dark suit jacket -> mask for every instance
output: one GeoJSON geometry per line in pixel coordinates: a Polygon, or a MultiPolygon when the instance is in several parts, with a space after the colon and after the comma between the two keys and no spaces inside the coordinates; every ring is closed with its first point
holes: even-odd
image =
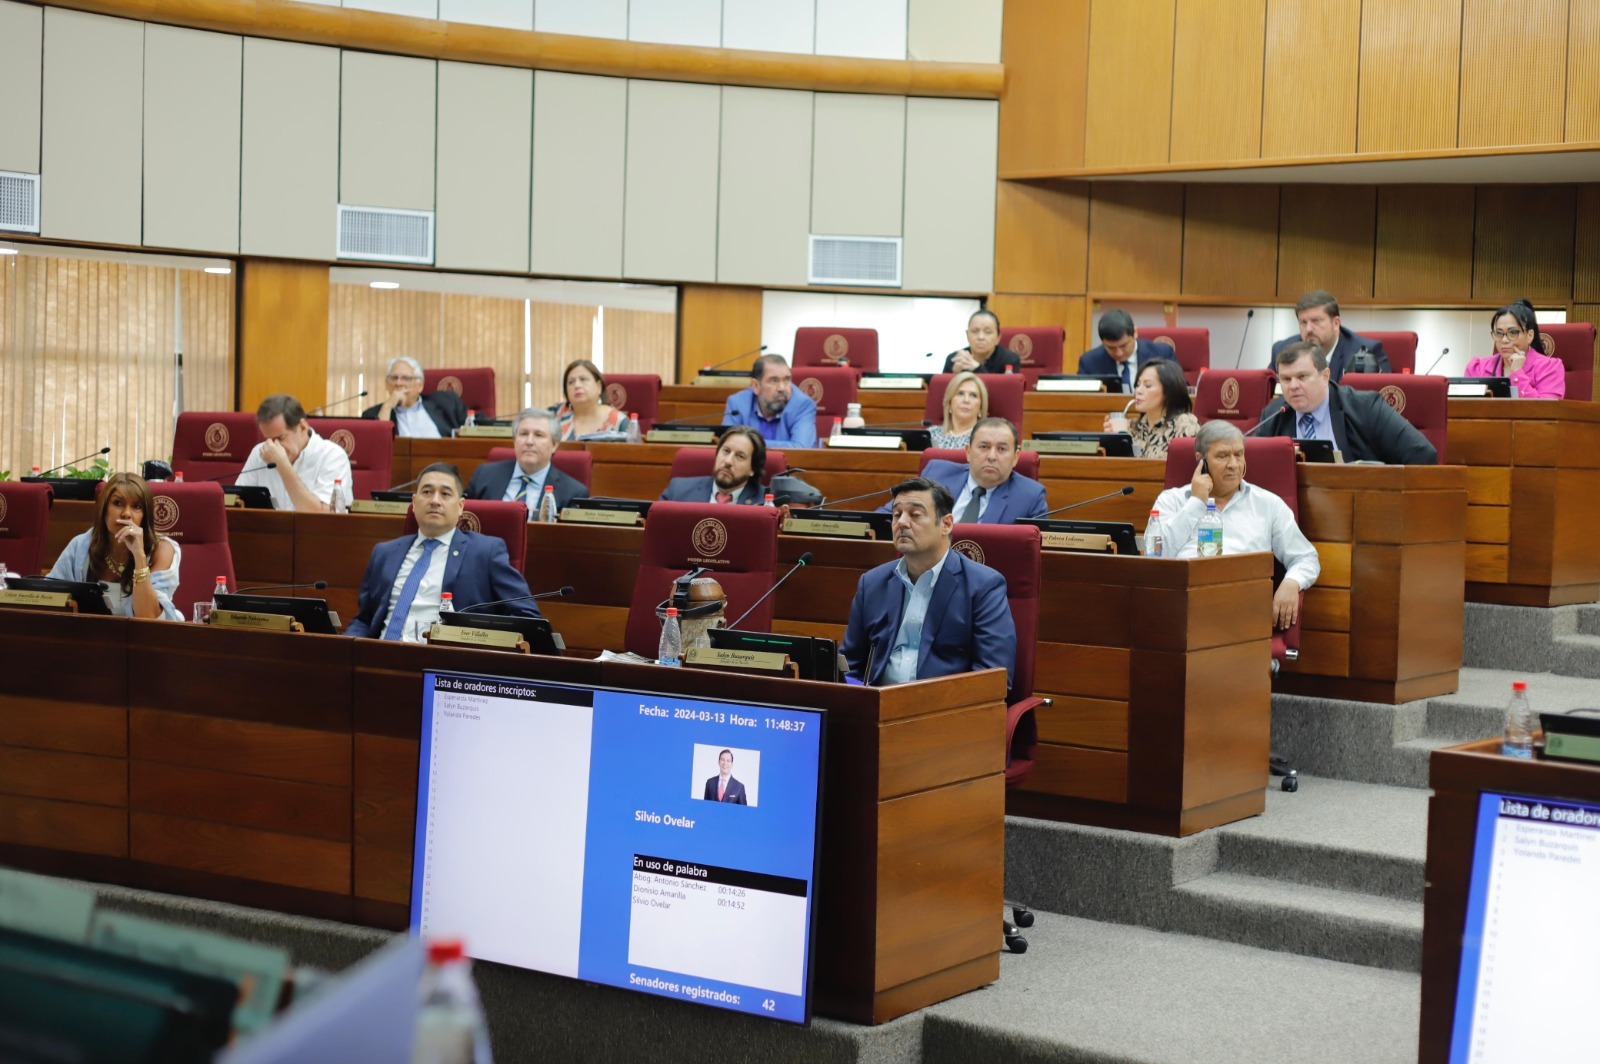
{"type": "MultiPolygon", "coordinates": [[[[1083,353],[1080,357],[1076,373],[1087,375],[1112,376],[1120,375],[1120,365],[1101,344],[1083,353]]],[[[1134,363],[1130,371],[1130,379],[1136,380],[1139,369],[1148,362],[1158,359],[1176,360],[1175,349],[1170,345],[1138,338],[1134,355],[1130,362],[1134,363]]]]}
{"type": "MultiPolygon", "coordinates": [[[[1014,373],[1021,373],[1022,360],[1015,352],[1005,346],[997,346],[988,358],[978,365],[974,372],[982,374],[1004,374],[1006,365],[1012,366],[1014,373]]],[[[942,373],[954,373],[953,363],[957,355],[971,349],[963,349],[947,356],[942,373]]]]}
{"type": "MultiPolygon", "coordinates": [[[[481,465],[474,471],[466,490],[466,498],[471,499],[498,501],[502,499],[514,475],[520,475],[515,458],[481,465]]],[[[558,509],[564,508],[575,499],[588,497],[588,491],[583,484],[550,465],[544,486],[553,487],[558,509]]]]}
{"type": "MultiPolygon", "coordinates": [[[[999,572],[969,560],[958,551],[950,550],[934,589],[922,630],[916,678],[921,679],[997,667],[1007,669],[1008,689],[1014,672],[1016,635],[1004,578],[999,572]]],[[[852,676],[862,677],[869,655],[873,661],[869,683],[880,682],[899,630],[906,590],[894,571],[897,562],[888,562],[861,575],[853,602],[842,648],[852,676]]]]}
{"type": "MultiPolygon", "coordinates": [[[[1392,372],[1387,355],[1380,341],[1354,333],[1348,328],[1340,326],[1340,339],[1333,352],[1327,354],[1331,380],[1336,383],[1341,379],[1351,358],[1358,352],[1364,349],[1370,352],[1377,361],[1377,372],[1386,373],[1392,372]]],[[[1275,371],[1277,354],[1286,345],[1299,341],[1301,337],[1297,335],[1276,341],[1272,347],[1272,363],[1268,366],[1275,371]]]]}
{"type": "MultiPolygon", "coordinates": [[[[721,800],[726,804],[735,804],[744,805],[748,804],[744,785],[730,774],[724,796],[721,800]]],[[[717,801],[717,787],[719,776],[714,776],[707,780],[703,796],[705,800],[717,801]]]]}
{"type": "MultiPolygon", "coordinates": [[[[447,390],[421,395],[420,402],[439,430],[441,437],[450,438],[453,431],[465,424],[467,413],[463,402],[459,395],[447,390]]],[[[364,410],[361,416],[366,419],[376,419],[381,408],[380,404],[364,410]]],[[[390,420],[398,424],[396,414],[391,410],[390,420]]]]}
{"type": "MultiPolygon", "coordinates": [[[[452,593],[457,611],[472,605],[530,594],[525,579],[510,566],[505,543],[499,538],[458,529],[451,543],[441,589],[452,593]]],[[[375,546],[359,590],[357,615],[345,631],[350,636],[380,638],[388,622],[387,612],[394,583],[402,562],[417,537],[411,534],[375,546]]],[[[535,602],[525,601],[495,607],[491,612],[509,615],[541,616],[535,602]]]]}
{"type": "MultiPolygon", "coordinates": [[[[663,501],[711,503],[714,480],[712,476],[672,478],[659,498],[663,501]]],[[[752,477],[734,501],[738,505],[760,505],[764,503],[765,489],[752,477]]]]}
{"type": "MultiPolygon", "coordinates": [[[[1438,464],[1436,448],[1386,402],[1379,392],[1359,391],[1343,385],[1329,385],[1330,418],[1336,446],[1347,461],[1373,460],[1391,464],[1438,464]]],[[[1279,396],[1267,405],[1262,420],[1265,425],[1257,435],[1294,437],[1298,415],[1279,396]]]]}
{"type": "MultiPolygon", "coordinates": [[[[1013,471],[1010,477],[990,494],[990,501],[978,523],[1001,524],[1014,523],[1018,518],[1040,516],[1047,511],[1046,492],[1042,484],[1013,471]]],[[[969,465],[943,460],[931,460],[923,471],[923,476],[941,483],[951,492],[952,497],[959,499],[969,474],[969,465]]],[[[879,507],[879,512],[892,512],[892,502],[879,507]]]]}

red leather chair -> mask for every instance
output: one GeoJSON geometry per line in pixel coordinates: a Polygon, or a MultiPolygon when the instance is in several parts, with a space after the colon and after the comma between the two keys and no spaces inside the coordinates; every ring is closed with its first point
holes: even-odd
{"type": "MultiPolygon", "coordinates": [[[[458,528],[486,535],[496,536],[506,543],[511,566],[519,573],[524,573],[526,553],[528,512],[520,502],[480,500],[466,500],[462,516],[458,521],[458,528]]],[[[415,535],[419,528],[413,511],[408,508],[405,519],[403,535],[415,535]]],[[[473,603],[455,603],[455,608],[459,610],[473,603]]]]}
{"type": "MultiPolygon", "coordinates": [[[[1295,448],[1292,440],[1286,437],[1246,438],[1246,480],[1254,486],[1272,492],[1286,503],[1298,522],[1298,474],[1295,448]]],[[[1197,457],[1193,439],[1174,440],[1168,451],[1165,486],[1169,488],[1187,485],[1193,480],[1197,457]]],[[[1272,657],[1279,662],[1296,660],[1299,656],[1301,625],[1299,618],[1286,630],[1272,632],[1272,657]]]]}
{"type": "Polygon", "coordinates": [[[847,366],[859,372],[877,372],[879,367],[878,336],[876,329],[863,329],[820,327],[797,328],[791,362],[792,369],[807,366],[847,366]]]}
{"type": "MultiPolygon", "coordinates": [[[[919,475],[932,460],[943,460],[965,465],[968,461],[967,452],[963,450],[930,448],[921,452],[921,461],[919,467],[919,475]]],[[[1039,481],[1040,455],[1037,451],[1021,450],[1017,455],[1016,472],[1031,479],[1039,481]]]]}
{"type": "Polygon", "coordinates": [[[1570,400],[1592,401],[1594,394],[1596,325],[1588,322],[1570,322],[1562,324],[1543,325],[1540,330],[1546,354],[1559,359],[1566,367],[1566,398],[1570,400]]]}
{"type": "Polygon", "coordinates": [[[1448,377],[1393,373],[1389,374],[1346,374],[1342,381],[1355,389],[1380,392],[1388,403],[1426,437],[1437,449],[1439,464],[1446,464],[1448,377]]]}
{"type": "Polygon", "coordinates": [[[1396,374],[1415,372],[1418,343],[1418,334],[1410,331],[1368,331],[1361,334],[1371,339],[1381,342],[1388,357],[1392,372],[1396,374]]]}
{"type": "MultiPolygon", "coordinates": [[[[587,490],[592,486],[593,456],[588,451],[575,448],[558,448],[552,456],[551,464],[561,472],[581,482],[587,490]]],[[[496,447],[489,450],[485,460],[486,463],[515,459],[515,448],[503,447],[496,447]]]]}
{"type": "Polygon", "coordinates": [[[1190,386],[1195,386],[1202,373],[1209,368],[1210,341],[1208,328],[1198,327],[1163,327],[1158,329],[1148,328],[1141,330],[1138,338],[1171,346],[1190,386]]]}
{"type": "Polygon", "coordinates": [[[1064,356],[1064,329],[1059,326],[1004,327],[1000,333],[1000,344],[1015,352],[1022,360],[1021,371],[1030,389],[1034,387],[1042,374],[1058,374],[1063,372],[1064,356]]]}
{"type": "Polygon", "coordinates": [[[392,476],[395,427],[394,422],[354,418],[318,418],[310,418],[313,429],[320,435],[343,448],[350,459],[354,483],[352,489],[354,499],[368,499],[371,491],[387,489],[395,483],[392,476]]]}
{"type": "Polygon", "coordinates": [[[638,417],[641,433],[650,431],[659,417],[659,399],[662,383],[658,374],[614,374],[606,373],[605,377],[604,400],[608,405],[638,417]]]}
{"type": "Polygon", "coordinates": [[[459,395],[467,409],[476,411],[479,420],[496,417],[495,370],[489,366],[459,369],[443,368],[426,370],[424,376],[424,392],[429,393],[444,390],[452,391],[459,395]]]}
{"type": "Polygon", "coordinates": [[[1195,413],[1199,421],[1223,420],[1247,431],[1259,422],[1261,413],[1272,397],[1276,379],[1272,371],[1260,369],[1222,369],[1207,371],[1200,377],[1195,398],[1195,413]]]}
{"type": "MultiPolygon", "coordinates": [[[[988,415],[1006,418],[1021,432],[1024,413],[1024,394],[1027,382],[1024,377],[1014,374],[986,374],[981,376],[988,394],[988,415]]],[[[930,381],[925,402],[925,419],[935,425],[943,423],[944,411],[943,405],[946,389],[955,374],[935,374],[930,381]]]]}
{"type": "Polygon", "coordinates": [[[49,512],[53,502],[53,490],[49,485],[38,483],[0,482],[0,558],[11,575],[34,576],[41,571],[48,532],[49,512]]]}
{"type": "MultiPolygon", "coordinates": [[[[660,624],[655,614],[656,605],[670,597],[673,581],[695,566],[706,566],[727,595],[726,619],[730,624],[772,587],[777,560],[777,528],[781,511],[775,508],[694,503],[654,502],[647,520],[625,637],[626,650],[654,659],[659,646],[660,624]]],[[[740,625],[744,629],[770,632],[775,604],[771,596],[740,625]]]]}
{"type": "Polygon", "coordinates": [[[846,417],[848,405],[858,401],[857,373],[853,367],[807,366],[793,370],[794,389],[805,394],[817,404],[816,428],[819,440],[826,440],[830,434],[833,419],[846,417]]]}
{"type": "Polygon", "coordinates": [[[186,412],[179,415],[176,426],[172,452],[172,468],[183,473],[189,483],[241,472],[251,451],[262,440],[253,412],[230,412],[186,412]]]}
{"type": "MultiPolygon", "coordinates": [[[[689,446],[680,448],[674,455],[669,474],[670,478],[709,476],[713,474],[716,448],[711,446],[689,446]]],[[[763,474],[765,482],[787,471],[785,451],[768,449],[763,474]]]]}
{"type": "Polygon", "coordinates": [[[153,499],[152,513],[147,516],[157,533],[173,539],[182,549],[180,585],[173,597],[174,606],[186,618],[191,616],[194,602],[211,600],[217,575],[226,577],[229,588],[237,588],[229,542],[225,502],[221,485],[214,483],[190,483],[162,482],[150,485],[153,499]]]}

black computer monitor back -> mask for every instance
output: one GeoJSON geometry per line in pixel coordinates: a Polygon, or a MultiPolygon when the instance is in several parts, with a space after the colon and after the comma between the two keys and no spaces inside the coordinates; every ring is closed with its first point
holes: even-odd
{"type": "Polygon", "coordinates": [[[722,628],[709,629],[709,640],[713,648],[786,654],[797,667],[801,679],[835,682],[839,681],[837,645],[834,640],[818,637],[760,632],[722,628]]]}
{"type": "Polygon", "coordinates": [[[216,608],[236,612],[288,616],[300,622],[307,633],[337,635],[337,628],[324,599],[246,594],[217,594],[214,599],[216,608]]]}
{"type": "Polygon", "coordinates": [[[76,604],[79,614],[110,615],[103,595],[106,585],[99,582],[66,580],[40,576],[36,577],[7,576],[7,589],[52,593],[67,593],[76,604]]]}

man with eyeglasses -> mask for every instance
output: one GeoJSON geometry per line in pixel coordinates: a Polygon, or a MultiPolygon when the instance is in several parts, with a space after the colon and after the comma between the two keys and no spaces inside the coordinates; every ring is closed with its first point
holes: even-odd
{"type": "Polygon", "coordinates": [[[1438,464],[1435,446],[1390,405],[1379,391],[1363,391],[1331,382],[1329,366],[1324,350],[1314,342],[1297,341],[1280,348],[1274,359],[1282,394],[1267,405],[1259,425],[1248,434],[1332,441],[1346,461],[1374,461],[1389,464],[1438,464]]]}
{"type": "Polygon", "coordinates": [[[387,397],[384,402],[364,410],[361,417],[368,419],[390,419],[395,423],[397,436],[419,438],[449,438],[455,430],[465,424],[467,413],[463,401],[456,393],[446,390],[423,394],[424,372],[420,362],[408,356],[400,356],[389,361],[385,383],[387,397]]]}

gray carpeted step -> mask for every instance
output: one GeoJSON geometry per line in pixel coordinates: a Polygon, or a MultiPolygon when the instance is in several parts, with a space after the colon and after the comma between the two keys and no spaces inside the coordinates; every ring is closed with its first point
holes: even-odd
{"type": "Polygon", "coordinates": [[[1576,634],[1600,635],[1600,605],[1584,605],[1586,606],[1573,607],[1576,618],[1576,634]]]}
{"type": "Polygon", "coordinates": [[[1407,901],[1226,872],[1221,872],[1181,885],[1174,890],[1167,929],[1285,952],[1401,971],[1420,972],[1423,908],[1420,901],[1407,901]]]}
{"type": "Polygon", "coordinates": [[[1020,956],[1002,955],[1002,979],[993,987],[937,1005],[924,1013],[922,1060],[928,1064],[969,1064],[973,1061],[1004,1061],[1013,1064],[1411,1064],[1416,1058],[1421,981],[1414,974],[1346,964],[1188,936],[1042,914],[1029,935],[1030,951],[1020,956]]]}
{"type": "Polygon", "coordinates": [[[1555,654],[1551,670],[1559,675],[1591,679],[1600,678],[1600,635],[1576,634],[1555,637],[1553,649],[1555,654]]]}

